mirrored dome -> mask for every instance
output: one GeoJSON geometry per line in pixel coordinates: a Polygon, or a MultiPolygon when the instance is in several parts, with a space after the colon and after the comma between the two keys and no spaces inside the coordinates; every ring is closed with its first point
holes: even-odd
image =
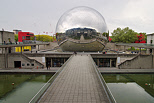
{"type": "Polygon", "coordinates": [[[107,27],[105,21],[103,17],[100,13],[93,9],[88,7],[78,7],[74,8],[64,13],[59,20],[57,24],[56,31],[56,33],[64,33],[68,30],[74,28],[86,28],[95,29],[97,33],[98,32],[101,33],[108,32],[107,27]]]}
{"type": "Polygon", "coordinates": [[[64,13],[59,20],[57,24],[56,31],[56,38],[59,45],[62,49],[64,51],[102,51],[104,48],[107,41],[107,38],[109,35],[105,21],[102,15],[95,10],[91,8],[87,7],[76,7],[64,13]]]}

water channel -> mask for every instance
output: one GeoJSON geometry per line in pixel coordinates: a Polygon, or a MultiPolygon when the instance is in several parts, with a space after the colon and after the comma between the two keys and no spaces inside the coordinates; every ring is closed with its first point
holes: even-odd
{"type": "Polygon", "coordinates": [[[102,74],[108,86],[111,91],[117,102],[118,103],[154,103],[154,74],[102,74]]]}
{"type": "Polygon", "coordinates": [[[0,74],[0,103],[28,103],[31,99],[40,89],[52,76],[52,74],[0,74]]]}

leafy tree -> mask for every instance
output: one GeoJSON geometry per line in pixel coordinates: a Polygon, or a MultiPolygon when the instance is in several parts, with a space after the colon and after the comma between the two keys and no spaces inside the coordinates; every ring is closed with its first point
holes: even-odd
{"type": "MultiPolygon", "coordinates": [[[[53,41],[53,37],[48,35],[34,35],[36,36],[36,40],[39,41],[48,42],[52,42],[53,41]]],[[[34,40],[34,37],[32,37],[31,40],[34,40]]]]}
{"type": "Polygon", "coordinates": [[[130,27],[127,27],[123,29],[119,28],[118,28],[111,33],[112,35],[112,41],[115,42],[119,42],[128,43],[132,43],[139,38],[137,38],[137,33],[131,29],[128,28],[130,27]]]}
{"type": "Polygon", "coordinates": [[[102,35],[108,38],[109,38],[109,33],[105,32],[102,34],[102,35]]]}
{"type": "Polygon", "coordinates": [[[15,36],[15,40],[17,43],[18,39],[18,34],[13,35],[15,36]]]}
{"type": "Polygon", "coordinates": [[[143,41],[144,39],[147,43],[147,34],[145,33],[141,33],[143,36],[143,41]]]}

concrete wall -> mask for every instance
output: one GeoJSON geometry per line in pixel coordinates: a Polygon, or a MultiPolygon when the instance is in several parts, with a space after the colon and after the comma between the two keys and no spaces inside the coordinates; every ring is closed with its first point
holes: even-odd
{"type": "Polygon", "coordinates": [[[4,68],[5,67],[4,54],[0,54],[0,68],[4,68]]]}
{"type": "Polygon", "coordinates": [[[105,47],[105,49],[109,49],[114,50],[115,48],[115,43],[107,43],[105,47]]]}
{"type": "Polygon", "coordinates": [[[116,63],[116,67],[118,67],[118,65],[126,61],[126,60],[130,60],[136,56],[130,57],[120,57],[119,55],[120,59],[120,63],[116,63]]]}
{"type": "Polygon", "coordinates": [[[1,35],[0,38],[1,40],[0,43],[4,43],[4,40],[6,43],[9,43],[9,38],[10,38],[10,40],[12,43],[15,43],[14,32],[8,32],[8,31],[0,31],[0,34],[1,35]],[[3,39],[2,38],[3,37],[3,39]],[[2,35],[3,35],[3,36],[2,35]],[[3,41],[2,41],[3,40],[3,41]]]}
{"type": "Polygon", "coordinates": [[[30,59],[34,59],[41,63],[45,66],[47,64],[44,62],[42,62],[42,57],[29,57],[30,59]]]}
{"type": "Polygon", "coordinates": [[[124,51],[124,49],[126,50],[129,48],[131,48],[126,46],[125,48],[123,47],[125,46],[116,46],[115,43],[107,43],[105,47],[105,49],[109,49],[114,50],[124,51]]]}
{"type": "Polygon", "coordinates": [[[153,40],[152,44],[154,44],[154,34],[147,34],[147,44],[151,44],[151,42],[149,41],[153,40]]]}
{"type": "MultiPolygon", "coordinates": [[[[53,49],[58,46],[57,42],[49,42],[49,45],[41,45],[39,46],[39,50],[47,50],[45,49],[49,50],[53,49]]],[[[38,50],[38,46],[36,46],[36,50],[38,50]]]]}
{"type": "MultiPolygon", "coordinates": [[[[0,31],[0,43],[4,43],[5,40],[5,43],[10,43],[9,40],[9,38],[11,42],[14,43],[15,43],[15,41],[14,32],[2,31],[0,31]],[[3,37],[3,38],[2,39],[2,37],[3,37]]],[[[14,52],[15,50],[15,48],[13,46],[11,49],[11,52],[14,52]]],[[[2,48],[0,48],[0,53],[2,53],[2,48]]],[[[4,52],[5,52],[4,48],[3,51],[4,52]]]]}
{"type": "Polygon", "coordinates": [[[139,55],[130,60],[127,60],[119,65],[118,64],[119,69],[151,69],[153,64],[152,61],[153,63],[152,56],[153,55],[139,55]]]}
{"type": "MultiPolygon", "coordinates": [[[[30,69],[35,68],[39,67],[37,68],[42,68],[42,65],[41,65],[37,62],[33,60],[29,59],[22,58],[24,57],[19,53],[20,54],[8,54],[8,68],[14,68],[14,64],[15,66],[14,61],[21,61],[21,68],[25,68],[30,69]],[[23,63],[24,65],[25,66],[22,65],[23,63]],[[28,63],[29,65],[30,66],[27,65],[28,63]],[[31,65],[34,64],[34,66],[31,65]]],[[[5,63],[4,54],[0,54],[0,68],[5,68],[5,63]]]]}

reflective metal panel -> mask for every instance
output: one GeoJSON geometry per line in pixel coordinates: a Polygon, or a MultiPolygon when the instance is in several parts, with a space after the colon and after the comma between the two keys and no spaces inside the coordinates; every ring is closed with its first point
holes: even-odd
{"type": "Polygon", "coordinates": [[[93,9],[88,7],[77,7],[68,11],[62,15],[57,24],[56,31],[56,35],[58,43],[62,49],[63,51],[102,51],[106,44],[108,35],[108,30],[105,21],[103,17],[100,13],[93,9]],[[94,46],[90,46],[93,41],[94,43],[96,48],[94,50],[94,46]],[[71,45],[73,45],[77,48],[75,48],[71,45]],[[100,42],[101,44],[103,46],[100,46],[100,42]],[[96,40],[97,42],[97,43],[95,42],[96,40]],[[70,49],[65,49],[68,48],[70,49]],[[86,49],[87,48],[89,49],[86,49]]]}

